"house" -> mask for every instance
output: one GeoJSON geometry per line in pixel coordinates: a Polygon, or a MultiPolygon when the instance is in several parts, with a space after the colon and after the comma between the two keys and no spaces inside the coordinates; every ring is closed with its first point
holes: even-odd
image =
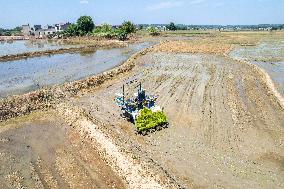
{"type": "Polygon", "coordinates": [[[36,30],[34,33],[35,36],[38,37],[43,38],[41,37],[51,35],[57,32],[55,28],[56,27],[47,27],[43,29],[36,30]]]}
{"type": "Polygon", "coordinates": [[[31,28],[29,24],[25,25],[22,25],[22,34],[25,36],[30,36],[31,34],[31,28]]]}
{"type": "Polygon", "coordinates": [[[36,31],[42,29],[41,25],[34,25],[34,31],[36,31]]]}
{"type": "Polygon", "coordinates": [[[47,25],[42,28],[42,26],[40,25],[34,25],[32,28],[29,24],[27,25],[23,25],[22,28],[22,32],[24,36],[35,36],[37,38],[41,38],[45,36],[51,35],[57,32],[60,32],[66,30],[70,24],[69,22],[67,23],[56,24],[52,26],[51,25],[47,25]]]}
{"type": "Polygon", "coordinates": [[[66,30],[69,26],[70,25],[72,24],[68,22],[69,23],[65,23],[55,24],[54,26],[57,32],[60,32],[66,30]]]}

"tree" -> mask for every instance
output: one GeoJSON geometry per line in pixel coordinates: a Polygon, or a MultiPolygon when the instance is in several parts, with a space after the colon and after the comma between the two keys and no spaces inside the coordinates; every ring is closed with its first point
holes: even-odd
{"type": "Polygon", "coordinates": [[[64,35],[71,37],[72,36],[77,36],[79,33],[78,28],[76,24],[72,24],[68,26],[68,28],[64,31],[64,35]]]}
{"type": "Polygon", "coordinates": [[[103,24],[102,26],[96,27],[93,31],[93,35],[97,37],[102,37],[106,38],[111,39],[116,37],[116,32],[112,27],[111,25],[107,24],[103,24]]]}
{"type": "Polygon", "coordinates": [[[166,27],[170,30],[173,31],[177,30],[177,28],[173,22],[172,22],[166,27]]]}
{"type": "Polygon", "coordinates": [[[89,16],[81,16],[77,21],[77,27],[79,34],[84,35],[90,32],[94,29],[95,26],[93,21],[91,17],[89,16]]]}
{"type": "Polygon", "coordinates": [[[148,30],[149,34],[152,36],[156,36],[160,35],[160,33],[155,27],[151,26],[148,30]]]}
{"type": "Polygon", "coordinates": [[[276,31],[278,28],[274,26],[272,27],[271,27],[270,31],[276,31]]]}
{"type": "Polygon", "coordinates": [[[19,33],[22,29],[22,27],[18,26],[13,29],[15,31],[19,31],[19,33]]]}
{"type": "Polygon", "coordinates": [[[138,29],[141,30],[143,30],[143,25],[139,24],[141,25],[138,25],[138,29]]]}
{"type": "Polygon", "coordinates": [[[11,36],[12,35],[10,31],[6,31],[4,34],[4,36],[11,36]]]}
{"type": "Polygon", "coordinates": [[[184,25],[177,25],[176,28],[178,30],[187,30],[187,27],[184,25]]]}
{"type": "Polygon", "coordinates": [[[124,21],[125,22],[121,25],[121,29],[127,34],[134,33],[136,32],[136,28],[134,24],[130,21],[124,21]]]}

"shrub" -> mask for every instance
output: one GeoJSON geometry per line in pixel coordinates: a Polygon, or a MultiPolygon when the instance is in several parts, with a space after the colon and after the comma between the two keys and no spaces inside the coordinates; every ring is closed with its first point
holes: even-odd
{"type": "Polygon", "coordinates": [[[94,33],[94,36],[105,38],[110,39],[116,38],[116,34],[115,31],[110,31],[108,32],[104,32],[94,33]]]}
{"type": "Polygon", "coordinates": [[[151,129],[155,129],[156,127],[161,126],[167,123],[167,119],[164,113],[160,111],[158,112],[154,112],[147,108],[145,108],[141,110],[140,114],[137,119],[135,124],[138,131],[139,132],[146,131],[151,129]]]}
{"type": "Polygon", "coordinates": [[[68,26],[68,27],[64,32],[64,36],[71,37],[71,36],[75,36],[79,35],[79,33],[78,28],[76,24],[72,24],[68,26]]]}
{"type": "Polygon", "coordinates": [[[104,23],[106,24],[103,24],[100,28],[101,31],[104,32],[109,32],[113,31],[113,29],[111,25],[104,23]]]}
{"type": "Polygon", "coordinates": [[[111,27],[113,26],[106,24],[101,25],[103,26],[97,27],[93,30],[93,35],[98,37],[102,37],[110,39],[115,38],[117,34],[116,35],[116,31],[111,27]]]}
{"type": "Polygon", "coordinates": [[[10,31],[8,31],[3,34],[6,36],[11,36],[12,35],[10,31]]]}
{"type": "Polygon", "coordinates": [[[93,35],[98,37],[109,38],[107,39],[112,39],[116,38],[123,41],[127,39],[127,33],[123,30],[121,28],[119,29],[113,29],[111,25],[105,24],[101,25],[103,26],[97,27],[93,30],[93,35]]]}
{"type": "Polygon", "coordinates": [[[127,34],[135,33],[136,32],[136,28],[134,24],[130,21],[123,21],[125,22],[121,25],[120,29],[122,30],[127,34]]]}
{"type": "Polygon", "coordinates": [[[107,24],[103,24],[102,26],[97,26],[93,31],[93,33],[97,33],[110,32],[113,30],[111,25],[107,24]]]}
{"type": "Polygon", "coordinates": [[[117,30],[116,31],[116,35],[117,39],[118,39],[122,41],[123,41],[127,40],[128,36],[126,32],[123,30],[119,29],[117,30]]]}
{"type": "Polygon", "coordinates": [[[152,36],[156,36],[160,35],[160,33],[155,27],[151,26],[148,30],[149,34],[152,36]]]}

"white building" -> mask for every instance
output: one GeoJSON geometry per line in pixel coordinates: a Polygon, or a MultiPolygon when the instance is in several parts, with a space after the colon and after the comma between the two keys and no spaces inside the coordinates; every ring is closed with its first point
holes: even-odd
{"type": "Polygon", "coordinates": [[[23,24],[22,29],[23,27],[22,32],[24,36],[33,36],[42,38],[42,37],[46,36],[51,35],[57,32],[61,32],[67,29],[70,24],[71,23],[62,23],[60,24],[55,24],[54,26],[46,25],[45,27],[41,28],[41,25],[34,25],[34,27],[30,27],[30,25],[24,25],[23,24]]]}

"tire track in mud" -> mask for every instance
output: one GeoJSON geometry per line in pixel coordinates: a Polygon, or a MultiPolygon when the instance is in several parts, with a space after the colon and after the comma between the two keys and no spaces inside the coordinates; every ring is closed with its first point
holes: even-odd
{"type": "MultiPolygon", "coordinates": [[[[229,57],[230,58],[236,61],[247,64],[248,65],[257,72],[264,77],[266,84],[270,90],[274,95],[277,99],[279,103],[279,104],[284,110],[284,98],[279,92],[275,86],[275,85],[268,73],[263,69],[253,64],[248,61],[247,61],[240,59],[229,57]]],[[[226,57],[228,57],[227,54],[226,57]]]]}
{"type": "MultiPolygon", "coordinates": [[[[97,148],[106,155],[104,156],[113,169],[124,179],[129,188],[138,189],[167,188],[166,185],[162,184],[160,180],[158,175],[156,175],[148,169],[141,164],[136,162],[127,155],[122,152],[124,151],[118,147],[110,138],[101,131],[98,128],[89,118],[88,120],[88,115],[78,108],[71,105],[65,104],[59,104],[56,109],[57,111],[66,121],[68,123],[74,127],[85,137],[89,138],[93,141],[97,148]]],[[[173,185],[169,188],[175,188],[173,185]]]]}
{"type": "MultiPolygon", "coordinates": [[[[238,147],[238,151],[234,151],[234,153],[244,154],[244,158],[247,163],[243,165],[248,174],[246,176],[250,178],[254,177],[254,179],[263,184],[262,177],[269,177],[274,178],[271,180],[278,180],[278,184],[282,182],[274,175],[270,173],[273,171],[266,171],[273,169],[270,167],[259,167],[259,162],[256,158],[267,151],[274,151],[277,153],[282,153],[281,148],[274,148],[280,144],[279,141],[275,143],[271,143],[273,138],[279,140],[284,136],[270,134],[270,129],[277,130],[283,133],[283,128],[281,128],[281,124],[283,124],[283,119],[281,122],[281,117],[283,118],[283,112],[273,101],[269,96],[266,96],[266,91],[265,84],[260,81],[255,80],[254,76],[251,72],[251,69],[240,63],[235,63],[243,69],[238,69],[238,72],[233,72],[235,75],[227,81],[226,86],[230,92],[227,100],[232,114],[232,118],[235,129],[234,133],[236,137],[236,144],[240,144],[238,147]],[[239,91],[243,89],[238,88],[239,83],[243,84],[244,91],[239,91]],[[267,118],[265,114],[269,112],[273,112],[277,115],[270,114],[267,118]],[[269,108],[272,104],[275,108],[275,111],[269,108]],[[276,122],[270,120],[276,118],[276,122]],[[244,135],[248,135],[248,137],[244,139],[244,135]],[[243,147],[245,146],[249,147],[247,149],[243,147]],[[266,122],[271,122],[268,124],[264,123],[266,122]],[[244,78],[241,81],[240,78],[244,78]],[[253,166],[254,164],[258,166],[253,166]],[[250,149],[250,151],[246,151],[250,149]]],[[[284,173],[278,173],[279,175],[284,173]]],[[[282,184],[274,186],[280,186],[282,184]]]]}
{"type": "Polygon", "coordinates": [[[208,65],[208,62],[207,64],[207,70],[210,76],[210,80],[208,81],[205,93],[205,95],[207,98],[205,102],[203,112],[207,112],[206,116],[201,119],[202,120],[205,132],[204,135],[205,140],[209,145],[212,141],[212,137],[214,129],[214,125],[212,122],[214,117],[214,121],[216,118],[215,111],[213,111],[215,101],[213,100],[214,96],[214,94],[212,95],[215,86],[216,80],[216,66],[214,65],[208,65]],[[209,115],[209,120],[207,119],[208,117],[209,115]],[[205,123],[206,121],[206,125],[205,123]]]}
{"type": "Polygon", "coordinates": [[[38,158],[35,163],[32,163],[31,161],[31,171],[33,176],[34,174],[35,178],[35,180],[34,178],[36,188],[49,188],[58,189],[60,188],[57,181],[53,176],[53,175],[50,170],[46,167],[40,158],[38,158]]]}
{"type": "MultiPolygon", "coordinates": [[[[121,132],[129,134],[127,141],[138,140],[142,148],[172,176],[181,184],[189,188],[194,187],[211,187],[240,188],[244,187],[265,188],[272,185],[281,189],[283,171],[279,171],[280,161],[284,154],[281,141],[284,141],[283,135],[284,131],[280,126],[284,121],[283,111],[279,107],[267,93],[267,89],[261,79],[255,88],[258,75],[250,67],[226,57],[200,54],[195,55],[189,54],[165,53],[150,53],[140,58],[135,67],[127,77],[127,81],[135,78],[136,85],[140,80],[149,93],[158,94],[158,104],[163,107],[170,121],[170,128],[143,138],[131,134],[132,129],[123,129],[132,126],[120,121],[119,115],[110,118],[111,122],[120,122],[116,129],[122,128],[121,132]],[[276,163],[271,166],[269,161],[275,154],[276,163]],[[136,73],[142,72],[147,69],[146,74],[137,75],[136,73]],[[267,125],[260,122],[261,118],[267,121],[267,125]],[[273,156],[266,155],[270,151],[273,156]],[[259,160],[264,156],[267,160],[259,160]],[[256,101],[260,105],[255,105],[256,101]]],[[[111,102],[115,94],[126,80],[122,78],[114,83],[109,84],[92,94],[92,99],[98,98],[103,106],[96,102],[96,106],[101,106],[102,114],[115,107],[111,102]]],[[[129,94],[135,91],[135,87],[129,87],[129,94]]],[[[84,103],[88,103],[88,98],[84,98],[84,103]]]]}

